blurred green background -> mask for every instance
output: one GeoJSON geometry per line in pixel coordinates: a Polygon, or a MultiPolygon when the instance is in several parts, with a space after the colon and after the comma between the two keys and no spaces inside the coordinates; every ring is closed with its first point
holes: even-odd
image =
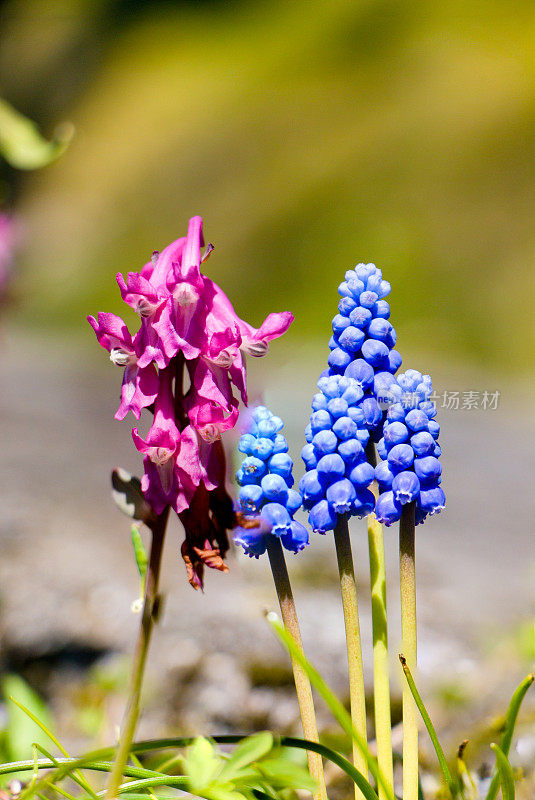
{"type": "Polygon", "coordinates": [[[535,347],[535,317],[528,302],[535,289],[535,135],[535,8],[532,2],[485,0],[331,0],[142,2],[131,0],[13,0],[1,3],[0,93],[51,135],[55,125],[66,118],[76,124],[76,136],[67,153],[55,164],[37,173],[16,173],[4,165],[3,178],[26,231],[13,314],[23,324],[84,330],[86,313],[122,309],[114,273],[139,269],[152,253],[183,233],[190,214],[204,215],[206,237],[217,246],[207,272],[226,289],[242,316],[257,324],[269,310],[291,309],[297,316],[287,346],[327,339],[342,272],[359,261],[375,261],[393,285],[393,318],[404,353],[424,352],[432,363],[447,360],[510,373],[530,370],[535,347]]]}

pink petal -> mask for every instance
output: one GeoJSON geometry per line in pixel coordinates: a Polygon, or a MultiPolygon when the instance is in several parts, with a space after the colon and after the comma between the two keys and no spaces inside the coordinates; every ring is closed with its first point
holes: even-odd
{"type": "Polygon", "coordinates": [[[133,351],[132,339],[125,322],[119,317],[112,313],[98,312],[98,321],[92,316],[86,317],[94,330],[100,344],[109,351],[115,348],[119,348],[123,347],[127,350],[133,351]]]}
{"type": "Polygon", "coordinates": [[[182,255],[181,272],[182,280],[197,283],[200,278],[201,248],[204,244],[202,229],[202,218],[199,216],[194,216],[189,221],[186,242],[182,255]]]}

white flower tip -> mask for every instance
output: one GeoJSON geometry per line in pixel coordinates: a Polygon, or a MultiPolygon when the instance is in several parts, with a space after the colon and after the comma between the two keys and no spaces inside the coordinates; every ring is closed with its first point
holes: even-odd
{"type": "Polygon", "coordinates": [[[269,343],[263,339],[259,341],[242,342],[241,350],[245,353],[253,357],[262,357],[266,355],[269,349],[269,343]]]}
{"type": "Polygon", "coordinates": [[[136,313],[145,318],[152,316],[156,308],[156,306],[145,299],[140,299],[135,308],[136,313]]]}
{"type": "Polygon", "coordinates": [[[131,605],[131,609],[132,613],[137,614],[141,613],[143,606],[143,598],[139,598],[134,601],[133,601],[131,605]]]}
{"type": "Polygon", "coordinates": [[[128,351],[123,348],[113,348],[110,352],[110,359],[114,364],[118,366],[125,367],[131,364],[136,363],[136,357],[134,353],[128,351]]]}
{"type": "Polygon", "coordinates": [[[217,426],[213,424],[202,427],[199,432],[202,438],[208,443],[213,443],[221,438],[221,434],[217,426]]]}
{"type": "Polygon", "coordinates": [[[184,283],[178,284],[174,292],[174,297],[180,306],[185,307],[193,305],[198,302],[199,296],[195,289],[188,283],[184,283]]]}

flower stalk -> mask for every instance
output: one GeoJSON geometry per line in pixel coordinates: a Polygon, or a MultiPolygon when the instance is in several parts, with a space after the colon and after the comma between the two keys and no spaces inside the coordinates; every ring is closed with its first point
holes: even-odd
{"type": "MultiPolygon", "coordinates": [[[[351,717],[353,725],[365,743],[367,740],[366,709],[363,664],[355,573],[348,524],[347,515],[340,515],[334,530],[334,534],[345,626],[348,663],[351,717]]],[[[354,741],[353,746],[353,759],[355,767],[366,777],[368,773],[367,761],[363,752],[354,741]]],[[[362,799],[362,794],[355,783],[355,795],[357,800],[362,799]]]]}
{"type": "MultiPolygon", "coordinates": [[[[294,600],[282,546],[279,538],[275,536],[268,536],[267,541],[267,550],[284,625],[299,649],[303,652],[302,639],[294,600]]],[[[308,740],[315,742],[319,742],[316,718],[310,682],[303,667],[292,657],[292,666],[304,737],[308,740]]],[[[308,756],[309,770],[318,787],[314,796],[315,800],[327,800],[323,763],[320,755],[309,751],[308,756]]]]}
{"type": "MultiPolygon", "coordinates": [[[[415,502],[404,505],[400,521],[400,578],[402,646],[407,665],[412,675],[416,675],[417,655],[417,629],[415,563],[415,502]]],[[[418,711],[408,683],[404,680],[402,699],[403,721],[403,800],[418,800],[418,711]]]]}
{"type": "Polygon", "coordinates": [[[106,791],[106,800],[112,800],[117,797],[132,744],[140,712],[140,701],[145,667],[151,638],[157,612],[158,587],[165,535],[169,512],[168,506],[156,519],[151,526],[152,539],[146,577],[144,602],[139,631],[133,663],[127,704],[116,755],[106,791]]]}
{"type": "MultiPolygon", "coordinates": [[[[370,571],[373,650],[374,700],[375,736],[376,736],[378,764],[389,787],[393,790],[393,761],[391,727],[391,710],[389,676],[385,554],[383,528],[372,513],[367,519],[370,571]]],[[[376,466],[376,454],[373,442],[369,442],[366,450],[369,463],[374,467],[376,466]]],[[[378,792],[380,800],[384,800],[387,796],[383,787],[379,785],[378,792]]],[[[377,497],[377,488],[374,483],[372,490],[377,497]]]]}

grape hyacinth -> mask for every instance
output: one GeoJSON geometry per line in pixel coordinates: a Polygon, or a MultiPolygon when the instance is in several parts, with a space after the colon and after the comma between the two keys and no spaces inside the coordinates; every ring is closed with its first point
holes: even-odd
{"type": "Polygon", "coordinates": [[[375,430],[382,418],[382,412],[376,400],[370,396],[366,396],[362,384],[350,377],[333,375],[320,377],[317,385],[320,390],[313,398],[310,422],[305,432],[307,440],[301,455],[307,469],[299,484],[304,507],[309,510],[309,523],[314,531],[322,533],[335,528],[338,515],[366,516],[373,510],[375,499],[369,487],[374,478],[374,470],[367,461],[365,448],[370,437],[370,431],[375,430]]]}
{"type": "MultiPolygon", "coordinates": [[[[393,376],[402,364],[402,357],[394,348],[397,338],[396,330],[389,321],[390,307],[385,299],[391,291],[390,283],[383,279],[381,270],[373,264],[359,264],[345,273],[345,280],[337,287],[341,298],[338,304],[338,313],[332,320],[333,334],[329,342],[330,354],[328,358],[328,368],[323,375],[344,375],[352,378],[360,384],[366,397],[377,399],[390,398],[389,390],[394,380],[393,376]]],[[[370,432],[374,441],[380,438],[380,419],[370,432]]]]}
{"type": "Polygon", "coordinates": [[[242,546],[248,556],[257,558],[266,551],[269,535],[278,537],[285,549],[297,553],[310,543],[307,529],[292,517],[302,505],[301,495],[293,487],[293,462],[288,453],[288,443],[281,432],[284,422],[263,406],[257,406],[252,412],[248,432],[241,436],[238,448],[245,456],[236,476],[239,486],[239,503],[241,511],[238,515],[239,526],[234,533],[234,541],[242,546]]]}
{"type": "Polygon", "coordinates": [[[145,472],[140,486],[155,515],[162,515],[171,506],[179,516],[187,534],[182,549],[189,581],[194,588],[202,587],[204,566],[226,571],[223,558],[228,547],[227,531],[236,525],[232,502],[225,489],[225,458],[220,435],[234,426],[238,418],[239,397],[247,404],[245,355],[258,357],[266,354],[271,340],[282,335],[293,321],[293,314],[286,312],[269,314],[258,330],[240,318],[222,289],[201,273],[201,265],[214,249],[210,243],[202,254],[204,244],[201,217],[195,216],[189,220],[187,236],[175,241],[159,253],[155,252],[139,273],[129,272],[126,281],[120,273],[117,279],[123,300],[139,314],[141,325],[133,337],[122,319],[111,313],[98,313],[98,319],[88,317],[100,344],[109,351],[111,361],[124,369],[120,405],[115,417],[122,421],[130,411],[138,420],[144,408],[154,413],[153,423],[144,439],[135,427],[132,432],[135,447],[143,454],[145,472]],[[189,389],[184,388],[184,369],[189,375],[189,389]]]}
{"type": "Polygon", "coordinates": [[[422,523],[428,515],[439,513],[445,506],[445,494],[440,486],[442,469],[439,459],[441,449],[437,442],[441,426],[435,420],[436,406],[430,399],[432,392],[432,383],[429,375],[424,375],[416,370],[408,370],[397,377],[397,393],[399,400],[388,408],[382,438],[377,445],[378,454],[383,460],[376,466],[375,473],[380,493],[374,510],[379,521],[388,526],[400,519],[404,505],[414,502],[416,523],[422,523]]]}

